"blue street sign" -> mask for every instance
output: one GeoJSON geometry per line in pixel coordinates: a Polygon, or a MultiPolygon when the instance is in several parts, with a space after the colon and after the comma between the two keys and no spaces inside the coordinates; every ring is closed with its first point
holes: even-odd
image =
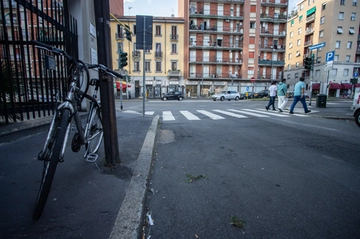
{"type": "Polygon", "coordinates": [[[354,77],[358,77],[358,72],[355,72],[354,75],[354,77]]]}
{"type": "Polygon", "coordinates": [[[247,85],[246,90],[247,91],[249,91],[249,87],[247,85]]]}
{"type": "Polygon", "coordinates": [[[312,50],[325,47],[326,43],[327,42],[321,42],[323,43],[316,44],[309,47],[310,50],[312,50]]]}
{"type": "Polygon", "coordinates": [[[334,57],[335,53],[334,55],[335,51],[329,51],[331,52],[327,52],[326,55],[326,62],[334,61],[334,57]]]}

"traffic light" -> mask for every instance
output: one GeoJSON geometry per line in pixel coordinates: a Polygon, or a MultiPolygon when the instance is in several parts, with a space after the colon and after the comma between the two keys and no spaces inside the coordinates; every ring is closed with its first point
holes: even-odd
{"type": "Polygon", "coordinates": [[[126,26],[125,29],[125,38],[131,42],[132,42],[132,40],[131,31],[127,29],[130,29],[128,25],[124,25],[126,26]]]}
{"type": "Polygon", "coordinates": [[[358,78],[351,78],[350,81],[352,84],[357,84],[358,80],[358,78]]]}
{"type": "Polygon", "coordinates": [[[120,68],[122,68],[128,65],[127,61],[128,59],[127,57],[128,53],[126,52],[122,52],[121,50],[120,55],[120,68]]]}
{"type": "Polygon", "coordinates": [[[304,60],[304,68],[308,70],[312,70],[313,66],[313,58],[311,57],[306,57],[304,60]]]}

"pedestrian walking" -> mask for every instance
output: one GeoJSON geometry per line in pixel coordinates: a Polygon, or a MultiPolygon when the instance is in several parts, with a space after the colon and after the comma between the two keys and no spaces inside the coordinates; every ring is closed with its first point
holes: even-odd
{"type": "Polygon", "coordinates": [[[280,83],[279,83],[277,87],[278,105],[278,110],[279,112],[283,112],[284,108],[288,101],[287,93],[287,89],[286,80],[287,79],[283,78],[280,83]]]}
{"type": "Polygon", "coordinates": [[[294,89],[294,100],[290,108],[290,114],[294,114],[294,109],[296,105],[299,101],[302,103],[305,113],[308,113],[312,111],[307,108],[307,107],[305,99],[305,88],[306,86],[304,82],[304,78],[302,76],[299,81],[299,82],[296,83],[294,89]]]}
{"type": "Polygon", "coordinates": [[[270,99],[268,104],[269,105],[265,106],[266,110],[270,110],[271,105],[273,110],[277,110],[275,108],[275,102],[276,94],[277,90],[276,83],[274,80],[272,83],[271,81],[271,86],[269,88],[269,95],[270,99]]]}

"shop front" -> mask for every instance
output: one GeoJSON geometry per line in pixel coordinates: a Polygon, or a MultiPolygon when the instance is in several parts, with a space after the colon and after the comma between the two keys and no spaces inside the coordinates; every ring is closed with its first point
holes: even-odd
{"type": "Polygon", "coordinates": [[[328,87],[329,91],[328,96],[331,97],[339,97],[340,95],[340,93],[341,85],[337,83],[330,83],[328,87]]]}

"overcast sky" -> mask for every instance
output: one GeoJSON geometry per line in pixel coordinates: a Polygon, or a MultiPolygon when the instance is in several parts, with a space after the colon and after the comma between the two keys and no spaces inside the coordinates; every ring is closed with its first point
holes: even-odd
{"type": "MultiPolygon", "coordinates": [[[[177,6],[178,6],[177,0],[124,0],[124,15],[129,16],[129,15],[133,16],[138,15],[145,15],[158,16],[169,17],[173,14],[178,17],[178,10],[177,6]]],[[[291,11],[296,5],[300,0],[289,0],[288,12],[290,13],[291,11]]],[[[182,1],[184,0],[179,0],[182,1]]]]}

